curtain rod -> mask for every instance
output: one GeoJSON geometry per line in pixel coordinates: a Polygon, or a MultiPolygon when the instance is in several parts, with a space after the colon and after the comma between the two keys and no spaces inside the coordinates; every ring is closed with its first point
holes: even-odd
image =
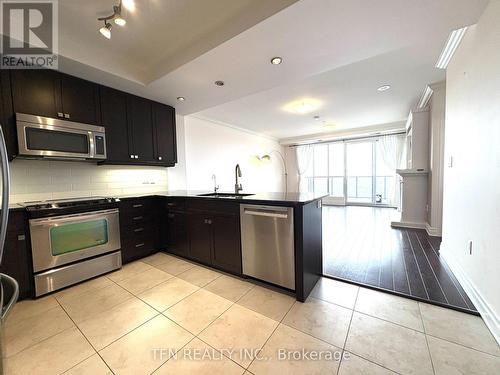
{"type": "Polygon", "coordinates": [[[375,138],[379,138],[384,136],[393,135],[399,135],[406,134],[406,131],[402,130],[391,133],[380,134],[367,136],[360,136],[346,137],[333,140],[328,140],[308,143],[296,144],[286,145],[284,146],[291,147],[297,147],[307,145],[312,145],[330,143],[336,143],[349,141],[354,140],[359,140],[375,138]]]}

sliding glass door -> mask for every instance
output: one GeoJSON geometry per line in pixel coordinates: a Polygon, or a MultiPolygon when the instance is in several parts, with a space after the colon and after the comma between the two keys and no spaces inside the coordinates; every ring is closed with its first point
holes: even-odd
{"type": "Polygon", "coordinates": [[[347,194],[346,199],[347,203],[373,203],[373,198],[374,194],[373,187],[374,166],[373,161],[373,141],[366,141],[362,142],[346,143],[346,164],[347,186],[347,194]]]}

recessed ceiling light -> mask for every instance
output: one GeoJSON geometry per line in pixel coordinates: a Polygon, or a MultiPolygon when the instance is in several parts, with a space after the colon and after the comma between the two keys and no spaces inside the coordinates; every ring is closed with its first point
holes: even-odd
{"type": "Polygon", "coordinates": [[[105,21],[105,26],[101,27],[99,31],[105,38],[110,39],[111,37],[111,30],[112,26],[110,23],[106,22],[105,21]]]}
{"type": "Polygon", "coordinates": [[[278,65],[282,63],[283,61],[284,60],[280,57],[273,57],[270,62],[271,62],[272,65],[278,65]]]}
{"type": "Polygon", "coordinates": [[[376,89],[380,92],[383,92],[388,90],[392,87],[389,85],[384,85],[379,87],[376,89]]]}
{"type": "Polygon", "coordinates": [[[467,30],[467,26],[463,28],[452,31],[440,56],[436,64],[436,68],[442,69],[446,69],[452,57],[459,45],[461,41],[467,30]]]}
{"type": "Polygon", "coordinates": [[[176,100],[183,102],[181,101],[185,101],[185,97],[180,96],[176,98],[178,99],[176,100]]]}
{"type": "Polygon", "coordinates": [[[224,81],[218,80],[213,83],[217,86],[223,86],[225,85],[224,81]]]}
{"type": "Polygon", "coordinates": [[[313,119],[317,121],[320,120],[320,116],[318,115],[316,115],[312,118],[315,118],[313,119]]]}
{"type": "Polygon", "coordinates": [[[309,98],[303,98],[305,99],[300,99],[289,103],[285,105],[283,109],[286,111],[298,114],[306,114],[314,111],[318,109],[322,104],[320,100],[309,98]]]}

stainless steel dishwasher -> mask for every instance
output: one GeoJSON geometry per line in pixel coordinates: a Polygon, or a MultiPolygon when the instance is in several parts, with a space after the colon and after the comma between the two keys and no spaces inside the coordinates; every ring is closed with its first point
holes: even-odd
{"type": "Polygon", "coordinates": [[[242,256],[243,274],[249,276],[290,289],[295,290],[295,263],[293,207],[284,207],[241,204],[240,208],[242,248],[242,256]]]}

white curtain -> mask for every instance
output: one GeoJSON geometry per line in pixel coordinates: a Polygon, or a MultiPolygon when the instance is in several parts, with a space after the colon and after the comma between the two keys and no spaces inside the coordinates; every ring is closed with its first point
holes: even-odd
{"type": "Polygon", "coordinates": [[[399,176],[395,174],[395,170],[403,167],[403,159],[405,144],[405,139],[404,135],[387,135],[379,138],[380,149],[382,154],[383,160],[387,167],[394,170],[395,177],[393,180],[393,185],[390,191],[389,204],[393,206],[399,207],[400,202],[400,185],[399,176]]]}
{"type": "Polygon", "coordinates": [[[308,192],[307,185],[307,180],[302,177],[308,169],[312,160],[313,154],[313,149],[311,145],[304,145],[295,147],[296,154],[296,158],[298,175],[299,179],[298,183],[299,187],[299,192],[308,192]]]}

